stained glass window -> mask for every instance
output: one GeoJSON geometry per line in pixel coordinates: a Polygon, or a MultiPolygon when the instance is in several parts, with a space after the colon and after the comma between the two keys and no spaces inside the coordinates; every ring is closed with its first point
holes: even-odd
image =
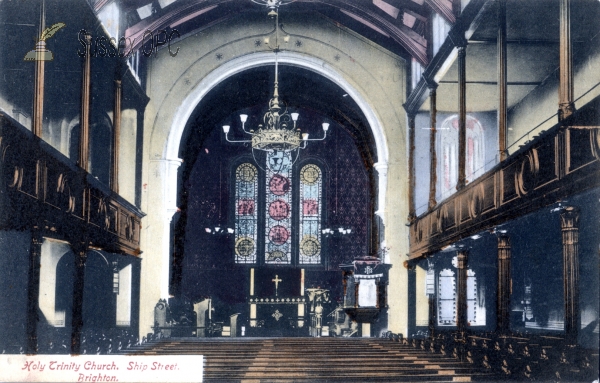
{"type": "Polygon", "coordinates": [[[322,174],[320,168],[313,164],[303,166],[300,172],[300,187],[299,210],[300,214],[299,223],[299,264],[319,264],[321,261],[321,243],[320,236],[321,230],[322,196],[322,174]]]}
{"type": "Polygon", "coordinates": [[[256,206],[258,187],[258,173],[256,167],[249,163],[243,163],[237,167],[236,172],[235,197],[236,201],[235,218],[235,249],[236,263],[256,263],[257,249],[257,219],[258,215],[256,206]]]}
{"type": "Polygon", "coordinates": [[[268,152],[267,159],[269,165],[266,169],[266,206],[265,212],[266,218],[265,243],[265,264],[291,264],[291,236],[292,216],[291,212],[292,200],[292,159],[290,153],[280,152],[268,152]]]}

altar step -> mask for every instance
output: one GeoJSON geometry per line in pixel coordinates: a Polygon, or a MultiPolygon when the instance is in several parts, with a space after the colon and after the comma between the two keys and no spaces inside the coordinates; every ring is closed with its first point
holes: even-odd
{"type": "Polygon", "coordinates": [[[434,354],[385,339],[363,338],[238,338],[231,339],[200,338],[179,338],[156,341],[129,349],[127,353],[151,355],[174,355],[197,354],[204,355],[204,382],[260,383],[273,382],[289,383],[328,382],[412,382],[416,381],[431,382],[463,382],[492,379],[492,375],[471,365],[440,354],[434,354]]]}

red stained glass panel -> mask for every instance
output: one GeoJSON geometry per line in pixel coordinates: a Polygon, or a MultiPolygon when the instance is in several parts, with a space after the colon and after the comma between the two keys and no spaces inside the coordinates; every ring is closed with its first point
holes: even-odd
{"type": "Polygon", "coordinates": [[[283,176],[279,174],[274,174],[272,178],[270,179],[269,184],[269,188],[272,193],[278,196],[282,196],[288,192],[290,188],[290,182],[288,178],[283,176]]]}
{"type": "Polygon", "coordinates": [[[319,208],[318,203],[316,200],[306,199],[302,201],[303,207],[303,215],[306,216],[314,216],[318,215],[318,212],[319,208]]]}
{"type": "Polygon", "coordinates": [[[250,215],[254,215],[255,204],[254,200],[244,199],[242,199],[238,201],[238,215],[243,216],[250,215]]]}
{"type": "Polygon", "coordinates": [[[288,230],[284,227],[279,225],[272,227],[269,232],[269,237],[270,241],[278,245],[282,245],[287,242],[289,238],[289,234],[288,230]]]}
{"type": "Polygon", "coordinates": [[[280,221],[288,217],[290,212],[290,206],[284,201],[279,199],[269,204],[269,214],[271,218],[275,220],[280,221]]]}

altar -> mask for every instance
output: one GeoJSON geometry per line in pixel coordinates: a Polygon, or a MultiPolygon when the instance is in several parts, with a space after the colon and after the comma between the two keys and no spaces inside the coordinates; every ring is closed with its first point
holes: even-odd
{"type": "Polygon", "coordinates": [[[258,269],[250,268],[250,284],[248,301],[249,323],[248,336],[308,336],[308,330],[306,323],[305,312],[307,301],[305,297],[304,280],[304,269],[288,268],[264,268],[258,269]]]}

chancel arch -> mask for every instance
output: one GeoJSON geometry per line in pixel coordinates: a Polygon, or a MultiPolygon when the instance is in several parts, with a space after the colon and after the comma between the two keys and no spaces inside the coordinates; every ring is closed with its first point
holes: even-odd
{"type": "Polygon", "coordinates": [[[365,118],[351,99],[346,99],[344,91],[328,80],[295,66],[280,66],[279,92],[290,112],[299,113],[298,126],[311,137],[326,139],[320,141],[309,141],[299,153],[284,154],[276,171],[270,165],[270,153],[252,154],[249,144],[243,142],[240,114],[247,116],[246,129],[256,129],[272,92],[273,65],[268,65],[238,73],[215,87],[198,105],[187,124],[187,141],[182,143],[183,164],[180,169],[179,210],[173,222],[174,249],[171,285],[175,293],[197,303],[209,295],[215,308],[213,321],[227,321],[231,313],[240,313],[239,321],[245,321],[248,335],[308,335],[309,312],[305,300],[306,289],[325,288],[331,296],[325,309],[332,311],[338,298],[342,298],[339,265],[351,263],[354,258],[379,253],[373,237],[376,231],[375,214],[376,175],[371,164],[378,158],[365,118]],[[263,302],[254,304],[254,299],[283,299],[289,307],[272,307],[263,302]],[[337,108],[332,108],[329,102],[333,97],[344,101],[337,108]],[[227,142],[222,129],[223,124],[230,127],[227,142]],[[226,104],[228,95],[235,92],[238,97],[226,104]],[[325,120],[329,125],[326,137],[321,125],[325,120]],[[302,83],[312,92],[299,90],[302,83]]]}
{"type": "MultiPolygon", "coordinates": [[[[161,50],[149,71],[162,77],[161,83],[169,86],[153,86],[149,91],[150,102],[144,116],[151,129],[144,135],[149,161],[144,178],[147,182],[142,207],[150,218],[143,234],[150,242],[144,257],[152,260],[153,267],[149,271],[157,282],[147,286],[142,280],[142,305],[151,310],[159,297],[168,298],[170,274],[173,247],[177,248],[177,234],[171,234],[178,221],[186,218],[178,211],[181,207],[182,164],[187,164],[183,151],[187,133],[186,126],[198,104],[218,85],[238,73],[274,63],[273,53],[255,48],[253,35],[238,35],[238,30],[227,31],[237,36],[229,42],[207,50],[209,38],[205,36],[198,45],[196,36],[189,36],[178,44],[180,50],[201,48],[195,59],[174,59],[161,50]],[[237,54],[222,53],[223,60],[215,60],[215,49],[237,54]]],[[[278,53],[278,60],[282,67],[287,66],[306,70],[313,76],[322,76],[340,87],[342,95],[354,101],[366,120],[367,132],[373,135],[373,152],[376,156],[368,172],[376,176],[374,206],[380,221],[377,225],[382,231],[406,231],[404,219],[406,207],[398,199],[388,200],[388,177],[393,177],[396,192],[405,193],[406,187],[401,181],[406,173],[404,149],[389,153],[387,147],[392,140],[404,141],[404,111],[395,107],[392,100],[404,98],[405,93],[403,78],[398,72],[403,72],[402,58],[380,50],[353,35],[347,35],[357,44],[363,44],[371,50],[372,55],[349,59],[337,60],[336,56],[348,58],[336,27],[317,26],[319,21],[315,25],[324,35],[317,34],[304,23],[293,23],[300,40],[309,39],[318,50],[287,49],[278,53]],[[390,65],[387,69],[374,71],[373,65],[378,68],[384,61],[390,65]],[[393,209],[393,219],[390,223],[385,220],[393,209]]],[[[380,245],[394,248],[402,254],[407,242],[399,237],[390,237],[386,240],[382,233],[378,241],[380,245]]],[[[399,309],[404,304],[394,299],[394,310],[398,310],[397,325],[406,326],[405,312],[399,309]]],[[[393,270],[397,279],[405,284],[407,278],[401,270],[393,270]]],[[[152,323],[147,321],[140,324],[143,332],[149,331],[152,323]]],[[[263,19],[257,25],[257,33],[263,33],[263,19]]]]}

